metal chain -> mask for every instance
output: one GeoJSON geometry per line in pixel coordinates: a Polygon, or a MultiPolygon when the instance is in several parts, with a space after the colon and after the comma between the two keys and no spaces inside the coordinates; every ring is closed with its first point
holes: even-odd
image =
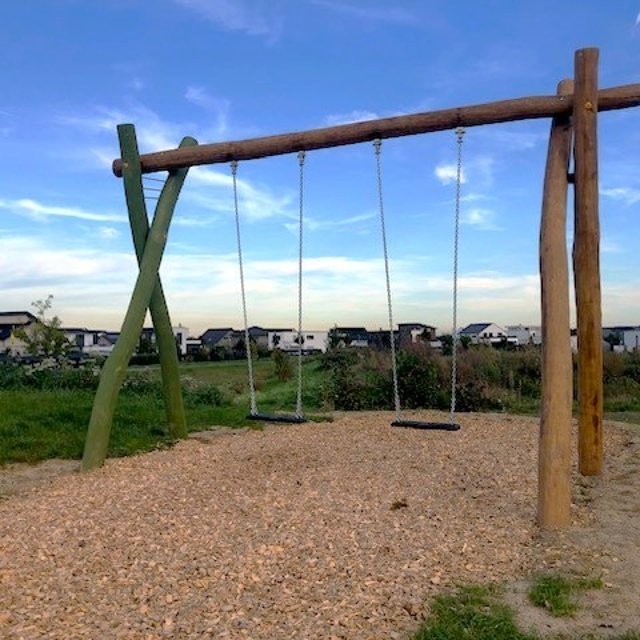
{"type": "Polygon", "coordinates": [[[239,213],[237,181],[237,172],[238,162],[234,160],[230,163],[233,182],[234,207],[235,215],[237,245],[239,268],[241,291],[242,306],[244,325],[245,347],[248,369],[248,379],[250,398],[250,411],[251,415],[257,414],[257,405],[250,340],[247,315],[246,294],[245,287],[241,238],[239,213]]]}
{"type": "Polygon", "coordinates": [[[303,251],[303,225],[304,165],[306,154],[304,150],[298,152],[299,172],[299,241],[298,264],[298,355],[297,384],[296,417],[302,417],[303,413],[302,393],[303,391],[303,371],[302,367],[303,361],[302,308],[303,298],[302,287],[303,251]]]}
{"type": "Polygon", "coordinates": [[[457,159],[456,182],[455,207],[454,242],[453,275],[453,317],[452,342],[451,396],[450,423],[454,424],[455,420],[456,400],[457,368],[457,352],[458,342],[457,311],[458,287],[458,264],[459,242],[460,211],[461,195],[462,173],[462,152],[463,138],[465,131],[462,127],[458,127],[455,131],[457,139],[457,159]]]}
{"type": "Polygon", "coordinates": [[[376,157],[377,183],[382,241],[383,245],[386,287],[389,327],[391,358],[393,382],[394,406],[397,420],[401,420],[401,409],[399,391],[396,352],[394,336],[394,325],[393,321],[389,261],[386,231],[384,213],[384,205],[382,183],[381,152],[381,147],[382,143],[379,138],[373,141],[376,157]]]}

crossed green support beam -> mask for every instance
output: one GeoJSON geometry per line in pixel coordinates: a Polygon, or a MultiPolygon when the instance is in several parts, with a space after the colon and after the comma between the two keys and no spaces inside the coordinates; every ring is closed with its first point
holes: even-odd
{"type": "MultiPolygon", "coordinates": [[[[159,269],[166,244],[169,227],[180,192],[188,171],[187,168],[171,171],[160,193],[151,225],[149,223],[143,188],[140,158],[134,125],[126,124],[117,127],[123,165],[122,174],[131,230],[139,267],[139,272],[128,309],[116,345],[104,364],[94,402],[87,434],[81,468],[85,471],[101,466],[106,458],[117,398],[126,374],[129,361],[139,340],[147,310],[150,311],[158,346],[167,416],[169,435],[175,439],[184,438],[187,434],[186,420],[179,377],[177,347],[159,274],[159,269]]],[[[197,146],[197,140],[186,136],[179,147],[197,146]]]]}

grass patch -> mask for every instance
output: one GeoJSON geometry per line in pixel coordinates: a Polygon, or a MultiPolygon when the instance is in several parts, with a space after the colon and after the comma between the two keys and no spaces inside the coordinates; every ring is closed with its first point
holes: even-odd
{"type": "MultiPolygon", "coordinates": [[[[462,586],[452,593],[437,595],[431,603],[430,614],[412,640],[570,640],[603,640],[604,636],[597,633],[589,633],[582,635],[542,636],[523,632],[516,626],[514,610],[504,603],[502,589],[497,585],[462,586]]],[[[602,587],[601,579],[580,578],[564,579],[565,584],[570,585],[572,592],[602,587]]],[[[616,635],[605,635],[609,640],[640,640],[640,632],[632,631],[616,635]]],[[[535,577],[534,586],[539,583],[539,577],[535,577]]]]}
{"type": "Polygon", "coordinates": [[[500,588],[493,586],[466,586],[458,589],[455,593],[436,596],[432,602],[430,616],[412,640],[528,640],[534,638],[519,631],[515,623],[514,612],[503,602],[500,588]]]}
{"type": "Polygon", "coordinates": [[[601,578],[570,578],[555,574],[537,574],[534,578],[528,594],[531,602],[536,606],[543,608],[556,617],[573,617],[577,610],[576,595],[587,590],[602,588],[603,584],[601,578]]]}

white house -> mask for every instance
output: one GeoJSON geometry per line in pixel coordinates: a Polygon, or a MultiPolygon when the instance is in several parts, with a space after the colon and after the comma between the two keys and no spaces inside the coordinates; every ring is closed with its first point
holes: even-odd
{"type": "Polygon", "coordinates": [[[542,342],[542,330],[540,326],[527,326],[520,324],[518,325],[510,325],[506,327],[509,338],[515,338],[518,345],[540,345],[542,342]]]}
{"type": "Polygon", "coordinates": [[[26,351],[26,344],[14,336],[14,332],[18,329],[23,329],[28,332],[34,326],[38,323],[38,319],[32,314],[26,311],[12,311],[10,312],[0,312],[0,353],[5,353],[16,356],[24,355],[26,351]]]}
{"type": "Polygon", "coordinates": [[[517,344],[515,338],[510,338],[508,334],[507,330],[493,323],[488,323],[473,323],[462,329],[459,333],[459,337],[465,336],[471,339],[472,344],[485,344],[490,345],[499,344],[506,342],[513,344],[517,344]]]}
{"type": "MultiPolygon", "coordinates": [[[[290,329],[284,330],[269,330],[267,342],[269,350],[279,349],[288,352],[298,352],[298,332],[290,329]]],[[[302,350],[305,352],[326,352],[328,344],[328,332],[319,330],[302,330],[302,350]]]]}
{"type": "Polygon", "coordinates": [[[636,327],[636,328],[623,331],[622,338],[622,343],[625,351],[640,351],[640,327],[636,327]]]}

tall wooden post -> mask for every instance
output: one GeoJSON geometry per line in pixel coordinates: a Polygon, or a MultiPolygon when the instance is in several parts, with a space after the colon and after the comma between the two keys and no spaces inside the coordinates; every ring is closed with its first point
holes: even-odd
{"type": "Polygon", "coordinates": [[[575,134],[574,156],[575,162],[575,224],[573,253],[577,320],[578,354],[579,442],[579,470],[584,475],[598,475],[602,472],[603,456],[603,435],[602,424],[603,414],[601,288],[600,283],[599,252],[598,169],[597,142],[598,80],[598,49],[590,48],[577,51],[575,55],[575,83],[573,121],[575,134]]]}
{"type": "MultiPolygon", "coordinates": [[[[568,172],[571,153],[572,135],[571,119],[569,115],[554,117],[551,127],[544,183],[540,236],[541,316],[542,326],[542,388],[538,478],[538,524],[546,528],[561,528],[570,525],[571,483],[572,366],[570,339],[569,288],[569,272],[566,239],[568,172]]],[[[563,80],[558,86],[558,95],[565,96],[573,93],[573,80],[563,80]]]]}

